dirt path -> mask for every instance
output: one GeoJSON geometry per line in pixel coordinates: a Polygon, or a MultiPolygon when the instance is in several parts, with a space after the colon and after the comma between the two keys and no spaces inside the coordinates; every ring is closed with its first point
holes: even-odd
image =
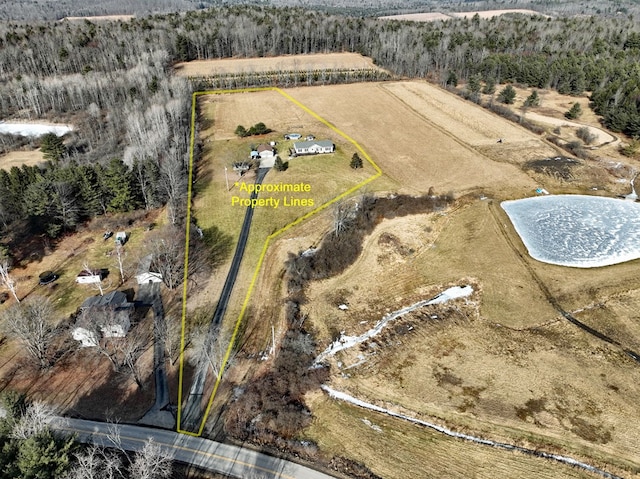
{"type": "Polygon", "coordinates": [[[596,136],[596,141],[599,147],[600,146],[615,144],[620,141],[618,138],[601,129],[585,124],[547,116],[532,112],[527,112],[525,118],[533,121],[555,126],[566,126],[579,128],[582,127],[587,127],[592,134],[596,136]]]}

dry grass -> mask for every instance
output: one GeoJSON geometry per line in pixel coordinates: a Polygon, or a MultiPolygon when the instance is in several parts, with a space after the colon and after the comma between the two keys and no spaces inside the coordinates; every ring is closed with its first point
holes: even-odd
{"type": "Polygon", "coordinates": [[[461,478],[510,479],[516,477],[525,479],[556,478],[588,478],[593,476],[579,470],[521,454],[502,451],[446,437],[428,429],[413,425],[343,403],[334,401],[317,392],[306,399],[314,411],[314,423],[306,432],[307,437],[318,442],[322,451],[329,456],[347,456],[367,465],[377,475],[387,478],[461,478]]]}
{"type": "MultiPolygon", "coordinates": [[[[580,270],[547,265],[531,260],[498,203],[503,199],[530,195],[536,185],[552,185],[584,192],[586,177],[598,170],[607,186],[617,178],[598,163],[576,169],[577,182],[563,185],[521,168],[528,161],[558,154],[557,150],[529,132],[455,96],[417,81],[286,90],[295,98],[356,140],[381,167],[385,175],[370,185],[371,191],[424,193],[433,185],[437,191],[472,192],[449,211],[385,220],[366,238],[362,256],[340,276],[309,285],[305,310],[322,349],[339,330],[353,335],[366,331],[387,312],[432,296],[452,284],[472,284],[477,291],[466,305],[434,311],[442,320],[434,324],[413,315],[380,339],[381,348],[363,364],[335,375],[334,384],[368,400],[392,403],[409,412],[437,418],[450,425],[498,439],[565,452],[610,469],[640,467],[637,453],[639,432],[631,419],[640,413],[634,401],[640,382],[636,365],[619,350],[587,335],[563,320],[549,302],[539,282],[567,310],[585,309],[580,318],[615,338],[625,338],[625,346],[639,350],[640,336],[632,319],[638,300],[635,262],[593,270],[580,270]],[[336,308],[341,302],[350,305],[347,312],[336,308]],[[496,137],[506,137],[505,144],[496,145],[496,137]],[[478,201],[480,190],[490,198],[478,201]]],[[[349,159],[348,145],[274,92],[211,96],[203,100],[205,114],[214,122],[202,131],[212,175],[196,209],[204,221],[225,225],[236,234],[241,218],[229,208],[211,207],[228,202],[222,169],[247,147],[231,133],[239,123],[248,126],[262,120],[279,134],[292,131],[332,137],[349,159]],[[278,112],[265,121],[265,112],[278,112]]],[[[314,396],[311,401],[316,423],[307,433],[331,454],[345,451],[385,477],[404,477],[429,462],[422,454],[421,430],[372,416],[372,423],[388,422],[389,442],[359,419],[367,413],[314,396]],[[380,455],[379,450],[402,451],[395,463],[380,455]],[[345,431],[344,423],[351,425],[357,440],[345,431]]],[[[261,351],[268,347],[271,323],[279,334],[285,329],[282,307],[282,265],[289,252],[296,253],[317,243],[332,222],[330,212],[324,212],[273,240],[259,276],[248,313],[246,348],[261,351]]],[[[432,438],[442,449],[441,460],[420,477],[442,477],[443,471],[451,473],[450,457],[470,457],[473,462],[452,470],[462,478],[482,470],[479,462],[510,464],[497,476],[548,477],[584,477],[582,473],[555,463],[481,448],[449,439],[432,438]]],[[[259,210],[236,292],[235,311],[246,292],[262,241],[257,241],[288,219],[288,213],[259,210]]],[[[295,159],[284,176],[325,183],[327,195],[347,186],[343,173],[329,169],[299,168],[295,159]]],[[[358,351],[340,356],[344,366],[355,363],[358,351]]],[[[243,374],[265,367],[246,360],[243,374]]]]}
{"type": "Polygon", "coordinates": [[[34,150],[30,151],[13,151],[0,156],[0,168],[7,170],[10,170],[12,166],[20,167],[23,165],[32,166],[42,162],[44,162],[43,153],[39,150],[34,150]]]}
{"type": "Polygon", "coordinates": [[[394,83],[345,85],[317,88],[302,88],[290,90],[292,96],[318,113],[357,140],[381,167],[384,173],[400,185],[400,191],[412,194],[426,193],[432,185],[437,192],[464,192],[482,188],[492,191],[509,191],[521,196],[535,187],[535,183],[514,165],[506,165],[501,162],[492,161],[486,153],[480,153],[466,138],[473,137],[476,141],[494,143],[499,136],[482,129],[484,123],[494,124],[495,131],[514,130],[524,141],[522,150],[539,151],[540,156],[552,150],[528,132],[453,95],[420,82],[392,82],[394,83]],[[467,111],[477,131],[457,113],[447,114],[448,110],[455,112],[467,111]],[[431,95],[439,99],[434,107],[431,95]]]}
{"type": "MultiPolygon", "coordinates": [[[[640,430],[629,420],[640,413],[634,398],[639,392],[640,370],[621,350],[589,336],[561,318],[545,298],[526,265],[530,265],[566,309],[586,307],[577,317],[636,351],[640,345],[640,330],[634,318],[639,299],[633,263],[587,271],[546,265],[527,259],[524,264],[501,232],[499,223],[506,220],[494,204],[478,201],[443,215],[433,214],[384,221],[367,240],[362,257],[342,275],[310,286],[305,310],[314,321],[323,349],[331,340],[332,331],[344,331],[351,336],[365,332],[387,312],[431,296],[451,284],[473,284],[477,291],[465,307],[434,309],[421,318],[412,314],[384,332],[375,351],[365,347],[335,357],[346,368],[365,359],[364,363],[334,375],[334,385],[366,400],[393,404],[419,415],[434,417],[457,428],[513,443],[544,444],[546,449],[564,451],[592,462],[634,469],[640,466],[637,454],[640,430]],[[349,303],[349,311],[338,311],[337,302],[349,303]],[[438,321],[427,319],[432,313],[438,315],[438,321]]],[[[517,250],[524,253],[514,232],[508,227],[507,232],[517,250]]],[[[333,422],[333,418],[314,411],[320,422],[333,422]]],[[[371,457],[367,464],[384,467],[371,457]]]]}
{"type": "Polygon", "coordinates": [[[316,54],[252,58],[217,59],[213,60],[199,60],[188,62],[177,63],[174,68],[177,75],[190,77],[240,73],[251,73],[277,71],[298,71],[319,70],[370,69],[383,70],[374,64],[371,59],[356,53],[338,53],[316,54]]]}

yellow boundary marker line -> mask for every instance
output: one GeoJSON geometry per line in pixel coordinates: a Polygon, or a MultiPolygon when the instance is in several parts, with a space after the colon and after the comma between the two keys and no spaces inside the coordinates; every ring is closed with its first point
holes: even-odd
{"type": "Polygon", "coordinates": [[[277,87],[264,87],[229,90],[218,90],[194,92],[192,96],[191,116],[190,151],[188,181],[187,214],[184,275],[183,280],[183,298],[181,328],[179,375],[178,394],[177,432],[193,436],[201,436],[221,380],[232,350],[265,256],[271,240],[293,227],[378,178],[382,175],[382,171],[378,166],[357,142],[328,121],[323,118],[294,98],[277,87]],[[376,172],[375,174],[307,213],[267,236],[242,306],[234,327],[233,333],[205,411],[197,433],[181,429],[182,396],[186,317],[187,283],[189,241],[191,209],[193,167],[193,156],[195,140],[196,102],[198,96],[206,95],[256,92],[260,91],[276,91],[287,99],[354,145],[376,172]]]}

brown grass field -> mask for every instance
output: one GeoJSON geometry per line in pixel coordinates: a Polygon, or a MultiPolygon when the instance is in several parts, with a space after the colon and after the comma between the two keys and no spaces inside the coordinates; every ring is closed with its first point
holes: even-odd
{"type": "Polygon", "coordinates": [[[200,60],[178,63],[173,67],[177,75],[189,77],[222,74],[267,72],[272,71],[289,71],[361,69],[379,69],[371,59],[356,53],[345,52],[341,53],[314,54],[255,58],[247,58],[200,60]]]}
{"type": "Polygon", "coordinates": [[[43,155],[40,150],[34,150],[30,151],[12,151],[3,155],[0,155],[0,168],[7,170],[10,170],[14,166],[19,167],[23,165],[32,166],[44,161],[43,155]]]}
{"type": "MultiPolygon", "coordinates": [[[[378,338],[374,355],[366,345],[354,352],[346,351],[332,360],[333,386],[365,400],[484,437],[566,454],[627,477],[635,477],[640,469],[637,395],[640,391],[640,368],[622,350],[587,334],[563,319],[550,303],[541,284],[558,304],[588,325],[619,341],[625,349],[640,350],[640,330],[635,312],[640,305],[637,261],[589,271],[548,265],[531,260],[499,204],[501,200],[533,195],[536,185],[558,192],[586,192],[596,176],[603,187],[597,194],[615,194],[619,185],[617,176],[597,162],[580,164],[569,181],[523,170],[525,162],[559,154],[559,149],[516,125],[422,81],[288,89],[287,93],[357,141],[385,173],[366,187],[369,192],[423,194],[433,186],[437,192],[452,191],[459,200],[449,211],[385,220],[365,240],[364,254],[340,276],[310,285],[304,310],[316,331],[319,350],[325,348],[336,330],[353,336],[369,329],[386,313],[434,295],[452,285],[473,284],[473,297],[405,317],[378,338]],[[343,302],[350,304],[347,312],[336,307],[343,302]]],[[[315,420],[304,436],[315,440],[327,454],[340,454],[361,461],[382,477],[594,477],[586,473],[551,462],[444,438],[434,433],[334,401],[317,392],[308,398],[315,420]],[[363,417],[383,428],[381,434],[362,422],[363,417]]],[[[233,136],[234,127],[264,121],[278,139],[287,131],[331,136],[348,162],[349,144],[273,91],[207,97],[202,101],[210,125],[202,131],[211,182],[199,189],[195,210],[201,221],[225,224],[230,232],[238,230],[238,215],[228,207],[210,208],[226,204],[222,167],[247,147],[233,136]]],[[[282,266],[289,252],[296,253],[318,242],[331,223],[331,213],[327,210],[272,240],[250,301],[243,347],[263,352],[269,345],[271,324],[279,336],[284,332],[282,266]]],[[[231,311],[238,311],[254,269],[263,237],[291,217],[289,213],[259,212],[231,311]]],[[[322,199],[339,193],[350,181],[332,166],[320,171],[294,163],[286,174],[324,185],[322,199]]],[[[249,375],[269,365],[240,359],[231,373],[249,375]]],[[[222,286],[223,267],[209,294],[222,286]]],[[[224,404],[224,393],[215,403],[224,404]]]]}

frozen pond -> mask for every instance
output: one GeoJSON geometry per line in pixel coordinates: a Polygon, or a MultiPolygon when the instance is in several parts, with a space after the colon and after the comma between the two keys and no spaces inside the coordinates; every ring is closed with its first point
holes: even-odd
{"type": "Polygon", "coordinates": [[[542,262],[565,266],[587,268],[611,265],[640,258],[640,203],[618,199],[592,196],[574,195],[553,195],[503,202],[501,205],[511,220],[531,256],[542,262]]]}
{"type": "Polygon", "coordinates": [[[27,123],[10,123],[0,122],[0,134],[10,134],[22,136],[29,136],[34,137],[41,136],[48,133],[53,133],[59,136],[61,136],[72,130],[72,127],[65,125],[57,124],[59,125],[49,124],[27,123]]]}

